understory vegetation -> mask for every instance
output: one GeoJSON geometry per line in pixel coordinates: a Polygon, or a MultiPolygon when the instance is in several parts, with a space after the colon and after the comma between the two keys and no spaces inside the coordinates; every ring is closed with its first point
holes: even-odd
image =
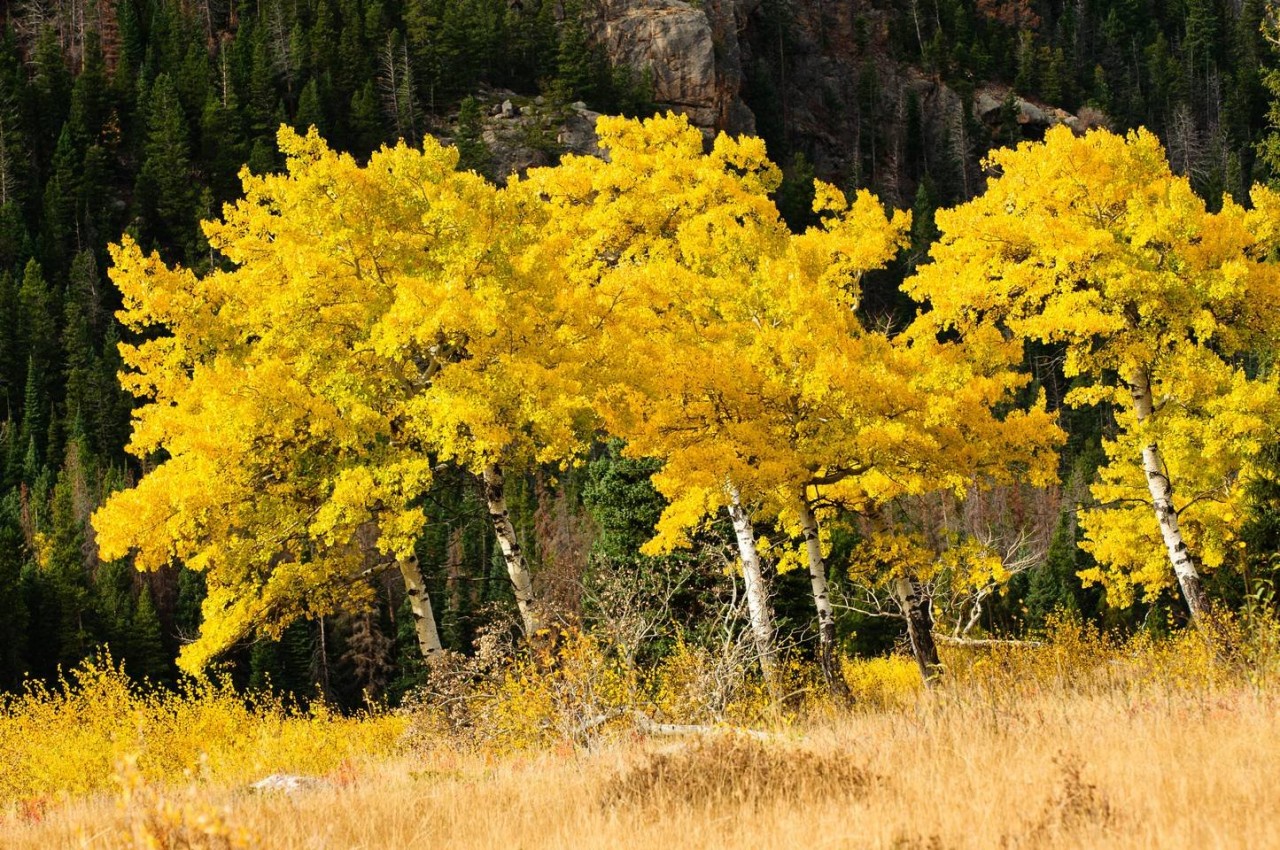
{"type": "Polygon", "coordinates": [[[1055,621],[1040,643],[946,650],[947,683],[927,690],[911,659],[844,660],[856,703],[834,706],[810,664],[790,667],[787,694],[774,699],[751,673],[718,674],[713,661],[679,650],[654,669],[628,670],[615,652],[586,639],[569,639],[555,659],[523,657],[501,674],[447,670],[409,706],[346,718],[262,696],[247,702],[214,683],[194,684],[182,692],[141,688],[105,659],[85,665],[58,688],[10,698],[0,710],[0,824],[6,847],[166,848],[426,847],[445,839],[457,847],[656,846],[713,847],[732,841],[781,848],[818,823],[830,845],[896,848],[1227,846],[1269,846],[1273,751],[1280,631],[1274,622],[1224,625],[1214,637],[1117,638],[1065,619],[1055,621]],[[309,783],[297,790],[253,790],[250,783],[280,772],[301,775],[309,783]],[[506,801],[504,818],[475,818],[475,799],[491,795],[506,801]],[[722,703],[711,706],[706,686],[713,679],[730,688],[722,703]]]}

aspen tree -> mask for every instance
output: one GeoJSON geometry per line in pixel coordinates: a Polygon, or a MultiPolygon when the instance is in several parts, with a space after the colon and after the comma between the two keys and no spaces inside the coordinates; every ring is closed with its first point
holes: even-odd
{"type": "MultiPolygon", "coordinates": [[[[622,406],[662,393],[696,417],[695,399],[671,384],[663,385],[663,377],[683,363],[689,373],[732,370],[732,364],[717,361],[708,345],[741,325],[707,328],[711,338],[701,341],[673,333],[663,315],[679,310],[685,300],[713,306],[712,293],[701,294],[696,271],[681,261],[691,251],[722,266],[747,257],[738,235],[777,240],[786,235],[768,194],[781,180],[758,139],[717,138],[710,154],[704,156],[702,135],[683,118],[670,115],[641,122],[602,117],[596,128],[609,159],[567,156],[557,168],[532,170],[524,186],[547,203],[551,228],[542,245],[565,256],[566,289],[594,293],[598,326],[608,325],[600,339],[592,377],[597,407],[612,432],[634,442],[628,453],[660,457],[674,468],[661,446],[648,444],[617,415],[622,406]]],[[[753,642],[766,677],[772,681],[776,656],[770,605],[748,500],[738,495],[740,464],[710,463],[702,468],[715,478],[713,511],[725,510],[731,516],[741,560],[753,642]]],[[[670,498],[674,489],[662,486],[670,475],[654,476],[660,490],[670,498]]],[[[673,485],[688,498],[683,484],[673,485]]]]}
{"type": "Polygon", "coordinates": [[[360,540],[376,526],[375,546],[392,561],[409,558],[423,519],[415,504],[431,483],[431,460],[420,446],[405,438],[399,421],[416,374],[373,353],[370,330],[393,299],[391,264],[414,249],[424,266],[447,245],[452,232],[414,210],[394,177],[397,161],[417,161],[416,189],[422,206],[478,190],[477,180],[453,172],[451,155],[443,148],[383,150],[366,169],[328,150],[316,136],[301,138],[289,132],[280,136],[290,166],[285,174],[245,178],[245,199],[225,209],[223,221],[205,225],[210,242],[234,265],[199,278],[187,269],[171,268],[127,239],[113,248],[111,276],[125,298],[120,317],[143,341],[122,345],[125,387],[145,401],[135,413],[130,452],[154,465],[133,488],[115,494],[92,518],[105,558],[132,554],[139,569],[156,569],[176,560],[205,573],[209,590],[200,637],[182,650],[181,665],[194,671],[253,630],[277,635],[290,621],[368,602],[367,554],[360,540]]]}
{"type": "MultiPolygon", "coordinates": [[[[392,563],[409,566],[424,519],[420,506],[436,464],[453,461],[484,477],[491,510],[530,636],[546,622],[530,593],[529,570],[505,515],[500,474],[503,465],[562,461],[572,456],[592,433],[590,409],[564,363],[577,335],[568,329],[575,304],[563,304],[554,267],[524,251],[538,225],[538,207],[456,168],[457,152],[428,139],[421,148],[384,148],[364,167],[328,149],[315,133],[302,137],[283,127],[279,138],[289,166],[284,175],[244,176],[245,196],[205,229],[211,244],[233,265],[201,277],[144,255],[128,238],[113,251],[112,277],[124,295],[123,321],[145,339],[123,347],[126,386],[146,401],[136,413],[130,452],[160,460],[135,488],[117,494],[94,516],[101,548],[108,558],[133,552],[139,568],[156,568],[177,559],[206,572],[209,588],[202,635],[182,653],[184,666],[195,670],[253,629],[276,632],[291,620],[363,602],[366,553],[361,536],[375,527],[373,546],[392,563]]],[[[423,627],[429,610],[424,586],[410,568],[404,575],[423,627]]]]}
{"type": "Polygon", "coordinates": [[[1239,519],[1238,485],[1276,404],[1274,380],[1246,373],[1237,359],[1252,347],[1275,339],[1280,290],[1276,266],[1266,259],[1277,244],[1279,202],[1273,192],[1256,186],[1251,211],[1224,197],[1221,212],[1211,213],[1183,177],[1173,175],[1157,138],[1143,130],[1121,136],[1097,129],[1080,138],[1062,126],[1049,131],[1044,141],[993,152],[986,163],[995,175],[982,196],[936,216],[942,237],[905,289],[930,305],[920,331],[958,333],[963,339],[995,326],[1015,338],[1062,345],[1065,375],[1082,381],[1067,397],[1068,404],[1114,403],[1120,434],[1104,444],[1109,460],[1092,492],[1100,504],[1082,515],[1087,548],[1100,564],[1082,577],[1104,583],[1116,604],[1128,603],[1137,587],[1152,595],[1175,580],[1196,622],[1208,611],[1201,570],[1224,564],[1239,519]]]}

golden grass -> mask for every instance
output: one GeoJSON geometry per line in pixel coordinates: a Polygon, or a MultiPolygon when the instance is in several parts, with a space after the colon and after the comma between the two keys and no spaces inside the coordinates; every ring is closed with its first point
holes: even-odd
{"type": "MultiPolygon", "coordinates": [[[[1013,648],[948,656],[952,679],[940,688],[872,687],[873,672],[855,669],[863,692],[881,694],[852,711],[811,710],[756,737],[724,729],[703,737],[644,738],[621,722],[589,751],[565,741],[525,749],[460,747],[450,738],[422,739],[397,753],[351,756],[316,789],[287,795],[249,793],[239,775],[151,781],[127,761],[117,762],[116,795],[78,795],[43,812],[12,810],[0,826],[0,848],[60,848],[514,848],[883,848],[887,850],[951,850],[955,848],[1280,848],[1275,816],[1280,800],[1280,700],[1256,667],[1242,667],[1191,634],[1172,641],[1116,642],[1076,630],[1042,649],[1013,648]]],[[[877,662],[889,683],[903,679],[905,660],[877,662]]]]}
{"type": "MultiPolygon", "coordinates": [[[[202,788],[201,802],[250,837],[241,846],[281,848],[545,848],[714,847],[953,848],[1256,848],[1280,846],[1274,815],[1280,799],[1277,703],[1269,695],[1238,691],[1205,696],[1037,698],[1013,710],[928,696],[911,710],[854,715],[775,741],[719,746],[678,741],[625,741],[587,755],[566,750],[492,759],[447,749],[358,764],[345,782],[294,795],[251,795],[222,785],[202,788]],[[654,780],[653,765],[666,759],[668,780],[654,780]],[[843,765],[832,777],[815,768],[834,760],[843,765]],[[770,753],[762,771],[760,752],[770,753]]],[[[10,823],[2,834],[5,848],[118,847],[138,815],[108,800],[88,800],[50,812],[38,823],[10,823]]]]}

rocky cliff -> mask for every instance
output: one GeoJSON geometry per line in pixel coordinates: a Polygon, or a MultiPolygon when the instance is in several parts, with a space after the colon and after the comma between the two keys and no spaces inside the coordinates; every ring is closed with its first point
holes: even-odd
{"type": "Polygon", "coordinates": [[[977,161],[993,141],[1040,137],[1048,126],[1062,122],[1078,129],[1100,119],[1098,115],[1077,115],[1023,98],[1006,86],[978,83],[959,90],[919,70],[887,59],[888,17],[867,1],[794,0],[786,4],[753,0],[597,0],[591,32],[613,63],[648,75],[657,105],[684,113],[707,132],[760,133],[780,160],[803,154],[818,175],[849,185],[872,186],[893,204],[908,205],[925,170],[949,184],[945,194],[968,195],[982,182],[977,161]]]}
{"type": "MultiPolygon", "coordinates": [[[[684,113],[710,136],[719,131],[763,135],[774,158],[802,179],[808,172],[843,186],[872,187],[887,203],[908,208],[927,178],[934,202],[952,202],[982,189],[981,157],[991,146],[1042,136],[1048,127],[1061,123],[1079,131],[1103,119],[1088,109],[1076,114],[1023,97],[1005,84],[962,81],[950,84],[914,66],[889,59],[888,15],[865,0],[835,3],[825,0],[623,0],[598,0],[586,10],[589,35],[614,66],[627,67],[647,82],[657,108],[684,113]]],[[[595,116],[583,103],[561,105],[499,89],[482,88],[478,96],[485,105],[483,139],[492,154],[492,173],[497,177],[553,162],[560,152],[597,153],[593,128],[595,116]]]]}

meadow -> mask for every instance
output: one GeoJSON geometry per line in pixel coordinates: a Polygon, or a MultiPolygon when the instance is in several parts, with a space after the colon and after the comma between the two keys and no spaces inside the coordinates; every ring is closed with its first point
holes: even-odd
{"type": "Polygon", "coordinates": [[[587,640],[570,642],[553,665],[533,658],[504,673],[429,693],[407,707],[346,717],[263,697],[249,701],[214,683],[169,695],[132,686],[120,670],[100,661],[73,674],[62,690],[37,690],[5,702],[0,719],[0,846],[7,848],[487,848],[744,847],[921,848],[1211,848],[1280,846],[1272,818],[1280,796],[1275,777],[1280,702],[1272,676],[1274,637],[1232,635],[1116,638],[1066,624],[1041,644],[949,649],[943,681],[926,689],[909,657],[844,661],[855,704],[832,706],[801,663],[788,667],[793,691],[780,701],[747,680],[711,723],[696,655],[643,675],[625,670],[587,640]],[[300,791],[253,791],[249,784],[275,772],[307,777],[300,791]]]}

